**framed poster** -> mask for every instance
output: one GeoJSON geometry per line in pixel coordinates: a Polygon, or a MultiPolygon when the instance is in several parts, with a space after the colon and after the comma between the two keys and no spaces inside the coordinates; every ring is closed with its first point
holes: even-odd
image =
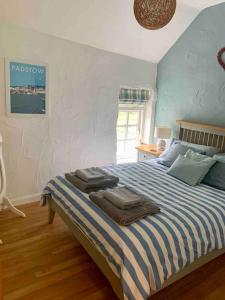
{"type": "Polygon", "coordinates": [[[48,115],[48,88],[47,83],[48,73],[48,65],[41,63],[34,63],[26,61],[15,59],[6,59],[6,98],[7,114],[10,116],[44,116],[48,115]]]}

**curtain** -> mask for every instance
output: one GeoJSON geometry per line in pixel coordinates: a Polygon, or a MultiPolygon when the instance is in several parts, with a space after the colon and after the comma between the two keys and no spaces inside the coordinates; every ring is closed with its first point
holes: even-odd
{"type": "Polygon", "coordinates": [[[150,90],[146,89],[128,88],[121,88],[119,98],[119,103],[122,104],[145,104],[150,98],[150,90]]]}

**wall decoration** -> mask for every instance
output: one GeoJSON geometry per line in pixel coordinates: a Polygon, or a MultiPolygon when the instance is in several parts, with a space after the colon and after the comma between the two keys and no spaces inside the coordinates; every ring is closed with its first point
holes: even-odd
{"type": "Polygon", "coordinates": [[[176,10],[176,0],[134,0],[134,12],[137,22],[143,27],[147,29],[154,30],[159,29],[165,26],[170,22],[174,15],[176,10]]]}
{"type": "Polygon", "coordinates": [[[11,115],[22,116],[42,116],[48,114],[48,108],[47,75],[47,65],[40,63],[33,63],[20,60],[16,59],[6,59],[6,96],[7,114],[13,116],[11,115]]]}
{"type": "Polygon", "coordinates": [[[218,61],[221,66],[224,70],[225,72],[225,47],[221,49],[220,49],[217,56],[218,61]]]}

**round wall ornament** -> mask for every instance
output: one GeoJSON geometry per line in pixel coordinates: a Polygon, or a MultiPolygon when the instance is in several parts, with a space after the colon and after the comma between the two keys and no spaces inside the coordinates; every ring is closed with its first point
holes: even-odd
{"type": "Polygon", "coordinates": [[[225,72],[225,46],[224,48],[220,49],[217,55],[217,58],[219,63],[224,70],[225,72]]]}
{"type": "Polygon", "coordinates": [[[170,22],[174,15],[176,10],[176,0],[134,0],[134,14],[137,21],[141,26],[147,29],[154,30],[159,29],[165,26],[170,22]]]}

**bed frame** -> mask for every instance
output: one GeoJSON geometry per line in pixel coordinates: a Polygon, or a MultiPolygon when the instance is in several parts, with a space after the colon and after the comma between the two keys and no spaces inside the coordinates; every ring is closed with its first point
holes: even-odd
{"type": "MultiPolygon", "coordinates": [[[[97,249],[84,233],[79,226],[78,226],[70,219],[56,202],[49,195],[47,200],[49,208],[49,224],[53,223],[55,212],[57,212],[67,225],[73,233],[76,238],[87,252],[105,276],[108,280],[119,299],[124,300],[123,291],[120,280],[115,274],[109,266],[108,263],[104,257],[97,249]]],[[[195,123],[186,121],[178,120],[176,122],[179,127],[179,139],[189,142],[203,145],[214,146],[218,147],[223,153],[225,147],[225,128],[206,124],[195,123]]],[[[162,288],[163,289],[168,286],[189,274],[215,258],[225,253],[225,248],[219,250],[213,251],[209,254],[202,257],[183,269],[183,270],[172,276],[165,282],[162,288]]],[[[152,295],[159,291],[151,291],[151,295],[152,295]]]]}
{"type": "Polygon", "coordinates": [[[215,126],[207,124],[197,123],[190,122],[181,120],[177,120],[176,122],[179,127],[179,139],[185,141],[196,144],[211,146],[218,148],[221,152],[225,152],[225,128],[223,127],[215,126]]]}

